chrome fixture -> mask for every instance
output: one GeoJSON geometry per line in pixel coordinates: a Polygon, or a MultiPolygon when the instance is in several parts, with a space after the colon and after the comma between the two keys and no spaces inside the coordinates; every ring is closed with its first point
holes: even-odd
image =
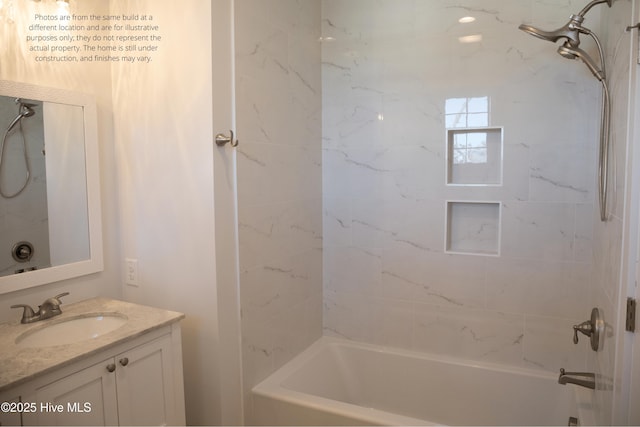
{"type": "Polygon", "coordinates": [[[60,298],[69,295],[69,292],[65,292],[54,297],[46,299],[39,307],[38,311],[36,313],[29,305],[21,304],[12,305],[11,308],[22,308],[24,309],[21,323],[25,324],[47,319],[62,314],[60,307],[62,303],[60,298]]]}
{"type": "Polygon", "coordinates": [[[22,263],[30,261],[33,256],[34,252],[34,246],[30,242],[26,241],[20,241],[14,245],[11,251],[11,255],[16,262],[22,263]]]}
{"type": "Polygon", "coordinates": [[[598,308],[593,308],[591,314],[590,320],[581,323],[573,326],[574,335],[573,340],[574,344],[578,344],[578,332],[590,337],[591,348],[595,351],[598,351],[600,344],[600,338],[604,336],[604,321],[598,308]]]}
{"type": "Polygon", "coordinates": [[[629,32],[634,29],[640,29],[640,23],[638,23],[632,26],[627,26],[625,30],[627,32],[629,32]]]}
{"type": "Polygon", "coordinates": [[[25,135],[22,126],[22,121],[24,118],[31,117],[36,114],[35,110],[32,108],[37,106],[37,104],[27,103],[20,98],[16,98],[14,103],[18,104],[18,113],[14,120],[10,124],[4,134],[0,148],[0,174],[5,160],[6,142],[10,133],[17,124],[22,137],[22,148],[26,171],[24,181],[24,183],[20,189],[11,194],[7,193],[2,189],[1,178],[0,179],[0,195],[3,197],[8,199],[13,198],[21,194],[27,186],[31,175],[31,169],[27,151],[27,145],[25,135]]]}
{"type": "Polygon", "coordinates": [[[221,133],[220,133],[216,135],[215,140],[217,146],[223,146],[227,144],[228,142],[233,147],[237,147],[239,143],[239,141],[238,140],[234,138],[234,134],[233,130],[230,130],[230,136],[227,136],[221,133]]]}
{"type": "Polygon", "coordinates": [[[562,38],[566,38],[569,43],[573,46],[577,46],[580,44],[579,33],[589,34],[591,31],[581,26],[586,14],[590,9],[599,4],[607,3],[610,8],[613,0],[593,0],[576,15],[571,15],[570,20],[566,25],[554,31],[544,31],[530,25],[523,24],[519,26],[519,29],[544,40],[555,42],[562,38]]]}
{"type": "Polygon", "coordinates": [[[566,372],[562,367],[560,370],[560,375],[558,379],[558,383],[564,385],[569,384],[573,384],[581,386],[587,388],[592,389],[596,389],[595,378],[595,374],[586,372],[566,372]]]}
{"type": "Polygon", "coordinates": [[[17,123],[24,117],[30,117],[36,114],[35,110],[32,108],[37,106],[37,104],[23,102],[21,98],[15,98],[15,102],[18,106],[18,114],[17,116],[8,127],[7,132],[10,132],[17,123]]]}
{"type": "Polygon", "coordinates": [[[599,39],[592,31],[582,25],[586,14],[592,7],[605,2],[610,8],[613,0],[593,0],[576,15],[571,15],[569,22],[559,29],[552,31],[545,31],[527,24],[520,24],[519,29],[538,38],[555,43],[560,39],[564,39],[563,43],[558,49],[558,53],[567,59],[579,59],[588,67],[591,72],[601,83],[603,92],[602,97],[599,156],[598,177],[598,186],[600,217],[603,222],[607,220],[607,205],[609,153],[611,103],[608,85],[606,79],[606,68],[603,48],[599,39]],[[592,37],[598,48],[600,63],[600,69],[587,52],[580,48],[580,34],[588,35],[592,37]]]}

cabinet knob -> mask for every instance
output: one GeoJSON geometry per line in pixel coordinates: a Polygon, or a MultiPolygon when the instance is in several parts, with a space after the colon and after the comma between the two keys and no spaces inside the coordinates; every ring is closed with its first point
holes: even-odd
{"type": "Polygon", "coordinates": [[[113,363],[106,365],[106,368],[109,373],[113,373],[116,369],[116,365],[113,363]]]}
{"type": "Polygon", "coordinates": [[[120,358],[119,362],[121,365],[122,366],[127,366],[129,362],[129,359],[126,357],[121,359],[120,358]]]}

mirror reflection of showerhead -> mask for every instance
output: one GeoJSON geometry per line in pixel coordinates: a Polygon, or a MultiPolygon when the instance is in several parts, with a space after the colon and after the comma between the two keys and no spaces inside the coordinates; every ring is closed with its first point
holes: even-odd
{"type": "Polygon", "coordinates": [[[5,132],[0,145],[0,172],[4,163],[7,143],[7,139],[12,130],[18,125],[18,133],[20,133],[22,138],[22,151],[26,169],[24,178],[24,182],[20,189],[12,193],[5,192],[0,181],[0,196],[4,198],[9,199],[16,197],[24,191],[30,181],[31,175],[31,168],[29,158],[27,152],[27,142],[24,131],[22,127],[22,119],[33,116],[37,113],[34,108],[38,106],[38,104],[25,102],[20,98],[16,98],[15,102],[18,106],[18,113],[5,132]]]}
{"type": "Polygon", "coordinates": [[[37,106],[37,104],[23,102],[19,97],[14,101],[19,105],[18,110],[18,114],[8,127],[7,132],[9,132],[13,129],[15,125],[19,123],[22,118],[26,117],[30,117],[36,114],[36,112],[33,108],[37,106]]]}
{"type": "Polygon", "coordinates": [[[36,106],[35,104],[30,104],[26,103],[21,105],[21,109],[20,114],[24,117],[30,117],[36,114],[35,110],[32,108],[36,106]]]}
{"type": "Polygon", "coordinates": [[[16,98],[15,103],[19,105],[18,110],[19,110],[19,114],[23,116],[24,117],[30,117],[36,114],[35,110],[33,108],[37,106],[38,106],[38,104],[25,102],[20,98],[16,98]]]}

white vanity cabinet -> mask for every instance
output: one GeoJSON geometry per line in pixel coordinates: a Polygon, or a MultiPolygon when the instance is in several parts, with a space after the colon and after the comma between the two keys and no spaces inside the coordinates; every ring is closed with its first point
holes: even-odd
{"type": "Polygon", "coordinates": [[[116,380],[113,373],[108,373],[105,368],[112,358],[100,362],[92,366],[81,369],[59,379],[56,374],[46,379],[47,384],[39,385],[25,393],[22,397],[23,401],[36,404],[36,411],[23,413],[23,425],[119,425],[117,402],[116,380]],[[86,401],[90,405],[85,412],[86,401]],[[69,405],[74,405],[70,409],[69,405]]]}
{"type": "Polygon", "coordinates": [[[174,323],[90,356],[86,358],[35,379],[16,390],[23,404],[35,404],[35,410],[23,412],[21,422],[25,425],[185,425],[185,419],[180,328],[178,323],[174,323]]]}

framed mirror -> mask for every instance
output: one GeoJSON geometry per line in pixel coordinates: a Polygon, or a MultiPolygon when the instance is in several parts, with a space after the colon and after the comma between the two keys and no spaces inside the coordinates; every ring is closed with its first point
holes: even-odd
{"type": "Polygon", "coordinates": [[[70,91],[0,80],[0,294],[54,282],[97,272],[103,269],[102,235],[96,105],[92,96],[70,91]]]}

